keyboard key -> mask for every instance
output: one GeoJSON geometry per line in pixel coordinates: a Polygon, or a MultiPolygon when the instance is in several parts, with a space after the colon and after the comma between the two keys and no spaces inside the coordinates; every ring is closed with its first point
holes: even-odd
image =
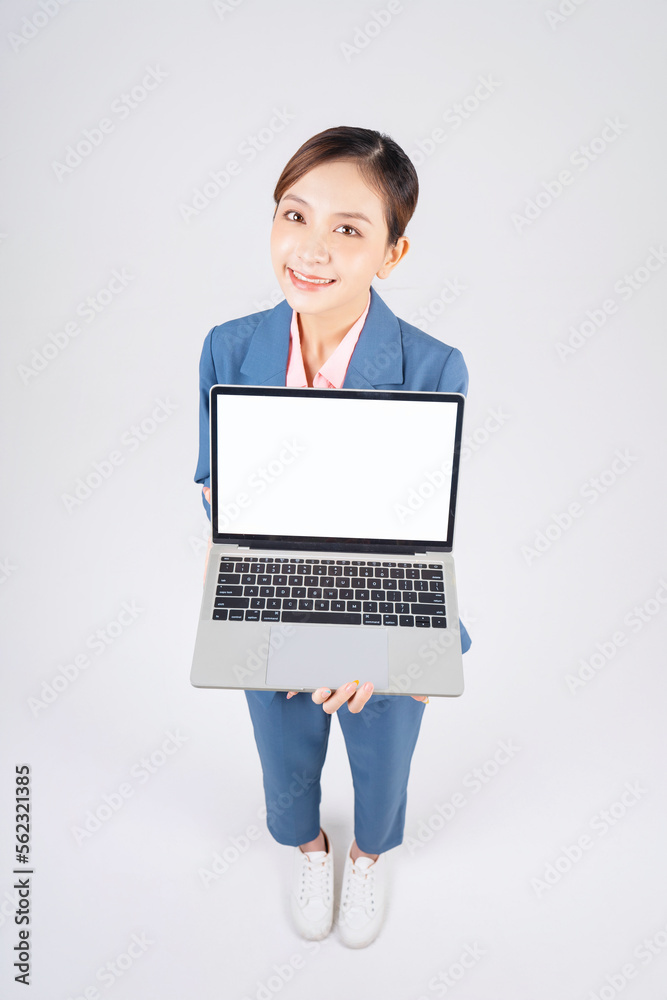
{"type": "Polygon", "coordinates": [[[378,613],[378,602],[372,601],[364,601],[363,604],[363,612],[370,613],[378,613]]]}
{"type": "Polygon", "coordinates": [[[281,600],[273,598],[267,600],[267,609],[281,609],[281,600]]]}
{"type": "Polygon", "coordinates": [[[216,589],[216,596],[222,597],[227,596],[241,596],[243,593],[243,587],[239,585],[240,586],[218,586],[216,589]]]}
{"type": "Polygon", "coordinates": [[[414,627],[414,617],[411,615],[399,615],[399,622],[400,626],[407,627],[414,627]]]}
{"type": "Polygon", "coordinates": [[[228,616],[228,609],[215,609],[213,612],[213,620],[227,620],[228,616]]]}
{"type": "Polygon", "coordinates": [[[318,587],[311,587],[313,588],[308,588],[307,597],[315,599],[322,599],[322,589],[318,587]]]}
{"type": "Polygon", "coordinates": [[[245,614],[245,621],[260,621],[260,610],[247,610],[245,614]]]}
{"type": "Polygon", "coordinates": [[[361,614],[307,611],[282,611],[281,616],[281,622],[286,622],[306,624],[308,623],[319,624],[336,624],[361,625],[361,614]]]}
{"type": "Polygon", "coordinates": [[[335,587],[336,583],[334,577],[328,576],[320,579],[320,584],[322,588],[331,588],[335,587]]]}
{"type": "Polygon", "coordinates": [[[404,579],[405,573],[403,569],[396,568],[390,571],[390,578],[395,580],[400,579],[404,579]]]}
{"type": "Polygon", "coordinates": [[[436,593],[428,591],[429,592],[421,592],[417,595],[419,603],[444,604],[444,593],[436,593]]]}
{"type": "Polygon", "coordinates": [[[250,599],[246,597],[221,597],[219,598],[215,598],[214,608],[239,608],[248,609],[250,599]]]}
{"type": "Polygon", "coordinates": [[[416,627],[430,627],[430,618],[427,616],[421,616],[417,615],[416,618],[416,627]]]}
{"type": "Polygon", "coordinates": [[[374,575],[377,578],[382,577],[380,578],[385,578],[389,576],[389,571],[384,565],[376,567],[374,575]]]}
{"type": "Polygon", "coordinates": [[[265,609],[265,599],[263,598],[256,597],[251,599],[250,604],[251,609],[265,609]]]}
{"type": "Polygon", "coordinates": [[[345,611],[346,609],[344,600],[335,600],[331,602],[331,611],[345,611]]]}
{"type": "Polygon", "coordinates": [[[347,612],[361,612],[361,601],[347,601],[347,612]]]}
{"type": "Polygon", "coordinates": [[[444,592],[444,583],[441,581],[433,580],[429,582],[429,590],[433,592],[444,592]]]}
{"type": "Polygon", "coordinates": [[[275,575],[273,578],[273,584],[276,586],[288,586],[288,577],[285,575],[275,575]]]}
{"type": "Polygon", "coordinates": [[[369,589],[374,590],[379,590],[383,588],[384,581],[380,579],[372,578],[367,581],[369,589]]]}
{"type": "Polygon", "coordinates": [[[288,582],[290,586],[299,586],[299,587],[303,585],[303,575],[294,575],[288,577],[288,582]]]}
{"type": "Polygon", "coordinates": [[[240,582],[240,574],[232,573],[222,573],[218,575],[218,584],[221,585],[225,584],[228,585],[238,585],[240,582]]]}
{"type": "Polygon", "coordinates": [[[379,602],[379,607],[378,609],[381,613],[390,614],[394,611],[394,607],[393,603],[389,602],[379,602]]]}
{"type": "Polygon", "coordinates": [[[315,600],[315,611],[328,611],[330,602],[327,600],[315,600]]]}
{"type": "Polygon", "coordinates": [[[313,611],[313,599],[299,599],[299,610],[309,611],[313,611]]]}
{"type": "Polygon", "coordinates": [[[440,617],[435,616],[431,618],[431,626],[438,628],[447,628],[446,618],[444,616],[440,617]]]}
{"type": "Polygon", "coordinates": [[[256,586],[245,586],[243,593],[244,593],[244,596],[255,597],[259,596],[259,588],[256,586]]]}
{"type": "Polygon", "coordinates": [[[391,614],[383,614],[383,625],[388,626],[398,626],[398,619],[397,615],[391,614]]]}
{"type": "Polygon", "coordinates": [[[297,609],[298,603],[296,598],[284,598],[282,602],[283,609],[295,610],[297,609]]]}
{"type": "Polygon", "coordinates": [[[264,574],[257,577],[257,584],[264,587],[271,586],[272,582],[272,576],[269,574],[264,574]]]}
{"type": "Polygon", "coordinates": [[[411,585],[413,590],[420,592],[421,591],[428,591],[429,587],[428,581],[422,580],[414,580],[411,585]]]}
{"type": "Polygon", "coordinates": [[[397,580],[393,579],[387,579],[383,581],[383,586],[386,591],[394,591],[398,590],[398,584],[397,580]]]}
{"type": "Polygon", "coordinates": [[[367,613],[363,615],[363,625],[381,625],[381,616],[378,614],[369,614],[367,613]]]}
{"type": "Polygon", "coordinates": [[[304,585],[307,587],[315,587],[319,586],[319,578],[316,576],[304,576],[304,585]]]}
{"type": "Polygon", "coordinates": [[[275,588],[271,586],[263,586],[259,588],[259,592],[260,596],[266,598],[270,597],[274,597],[275,593],[275,588]]]}
{"type": "Polygon", "coordinates": [[[361,601],[366,601],[371,599],[371,592],[368,590],[354,590],[354,600],[361,601]]]}
{"type": "Polygon", "coordinates": [[[276,610],[265,610],[261,612],[261,620],[271,622],[280,622],[280,612],[276,610]]]}
{"type": "Polygon", "coordinates": [[[229,621],[244,621],[244,610],[230,610],[229,615],[229,621]]]}
{"type": "Polygon", "coordinates": [[[334,588],[324,588],[322,593],[323,598],[329,600],[338,598],[338,591],[334,588]]]}
{"type": "Polygon", "coordinates": [[[249,574],[247,573],[242,575],[241,583],[247,585],[254,585],[256,582],[256,574],[249,574]]]}
{"type": "Polygon", "coordinates": [[[406,578],[414,580],[416,579],[420,579],[420,573],[417,569],[413,568],[408,568],[405,573],[406,578]]]}
{"type": "Polygon", "coordinates": [[[424,615],[446,617],[445,612],[445,605],[429,604],[412,604],[411,609],[413,614],[422,616],[424,615]]]}
{"type": "Polygon", "coordinates": [[[399,602],[395,604],[394,609],[397,614],[408,615],[410,612],[410,604],[406,603],[399,602]]]}
{"type": "Polygon", "coordinates": [[[294,595],[290,595],[290,587],[276,587],[276,597],[288,597],[294,595]]]}
{"type": "Polygon", "coordinates": [[[438,571],[430,569],[422,571],[422,579],[431,580],[443,580],[443,575],[442,570],[438,569],[438,571]]]}
{"type": "Polygon", "coordinates": [[[339,598],[343,600],[349,600],[354,599],[354,592],[350,587],[345,589],[339,589],[339,598]]]}

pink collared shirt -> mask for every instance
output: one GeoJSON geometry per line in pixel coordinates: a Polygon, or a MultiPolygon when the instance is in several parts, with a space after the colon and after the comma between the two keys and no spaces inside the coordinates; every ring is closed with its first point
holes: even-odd
{"type": "MultiPolygon", "coordinates": [[[[371,297],[369,290],[368,303],[363,313],[350,329],[333,353],[321,367],[314,377],[313,388],[342,388],[351,357],[366,319],[370,305],[371,297]]],[[[285,384],[289,387],[308,387],[301,349],[297,313],[293,310],[290,332],[290,344],[285,384]]]]}

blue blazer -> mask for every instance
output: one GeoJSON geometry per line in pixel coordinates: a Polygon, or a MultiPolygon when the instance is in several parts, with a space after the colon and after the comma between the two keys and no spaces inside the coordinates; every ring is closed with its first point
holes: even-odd
{"type": "MultiPolygon", "coordinates": [[[[454,392],[468,393],[468,372],[461,352],[395,316],[371,285],[371,299],[368,314],[348,366],[343,388],[454,392]]],[[[210,486],[209,405],[209,389],[214,384],[285,386],[292,314],[292,308],[285,298],[273,308],[228,321],[212,328],[205,338],[200,361],[199,456],[194,479],[203,486],[210,486]]],[[[469,650],[471,640],[464,625],[460,622],[462,652],[469,650]]],[[[210,518],[210,507],[201,493],[206,514],[210,518]]]]}

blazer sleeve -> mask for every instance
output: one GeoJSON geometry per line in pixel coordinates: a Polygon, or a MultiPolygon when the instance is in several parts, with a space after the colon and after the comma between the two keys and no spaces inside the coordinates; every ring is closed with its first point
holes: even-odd
{"type": "Polygon", "coordinates": [[[209,393],[211,386],[217,384],[217,379],[212,354],[212,328],[205,338],[201,354],[199,368],[199,452],[197,466],[194,477],[195,482],[202,484],[202,502],[209,521],[211,516],[210,507],[204,496],[203,487],[210,486],[210,451],[209,428],[209,393]]]}
{"type": "Polygon", "coordinates": [[[444,392],[458,392],[467,395],[469,378],[467,368],[461,352],[458,348],[452,348],[445,362],[437,388],[437,391],[444,392]]]}

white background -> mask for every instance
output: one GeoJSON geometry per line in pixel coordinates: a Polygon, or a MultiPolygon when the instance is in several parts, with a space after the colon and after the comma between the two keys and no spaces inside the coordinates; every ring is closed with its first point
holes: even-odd
{"type": "MultiPolygon", "coordinates": [[[[2,710],[0,973],[4,997],[27,995],[13,980],[13,765],[27,761],[33,769],[32,997],[41,1000],[100,995],[123,999],[384,996],[404,1000],[445,995],[461,1000],[664,999],[667,967],[665,732],[665,299],[667,227],[664,187],[667,10],[659,0],[482,0],[472,3],[403,2],[381,29],[374,15],[388,4],[241,1],[218,11],[212,2],[73,0],[46,19],[38,1],[2,4],[4,123],[0,158],[3,331],[2,710]],[[395,873],[386,925],[371,948],[352,953],[332,935],[320,948],[309,947],[292,928],[287,907],[291,850],[274,842],[261,819],[261,771],[244,694],[193,690],[189,678],[208,526],[196,487],[198,364],[203,338],[212,325],[268,307],[281,298],[268,255],[273,190],[284,163],[310,135],[340,123],[387,131],[414,159],[420,178],[420,203],[409,227],[410,253],[378,291],[395,313],[462,351],[471,375],[466,417],[471,452],[462,467],[456,550],[461,616],[472,636],[463,697],[428,704],[412,766],[404,844],[389,855],[395,873]],[[58,178],[53,165],[106,117],[114,126],[78,165],[58,178]],[[241,169],[194,214],[181,209],[232,159],[241,169]],[[247,834],[258,834],[206,889],[199,873],[247,834]],[[126,954],[133,935],[150,942],[110,985],[96,971],[126,954]],[[73,831],[115,794],[123,804],[79,844],[73,831]],[[78,504],[63,501],[98,464],[108,475],[78,504]],[[122,117],[122,98],[150,73],[145,99],[122,117]],[[561,358],[557,349],[589,319],[579,346],[561,358]],[[466,947],[480,956],[457,982],[466,947]],[[594,657],[586,683],[567,684],[594,657]],[[451,820],[437,812],[459,792],[451,820]],[[263,136],[252,161],[245,152],[252,136],[263,136]],[[105,307],[89,322],[88,298],[105,307]],[[588,482],[604,473],[604,492],[588,482]]],[[[353,827],[351,778],[339,724],[334,718],[323,780],[322,823],[335,844],[337,894],[353,827]]]]}

